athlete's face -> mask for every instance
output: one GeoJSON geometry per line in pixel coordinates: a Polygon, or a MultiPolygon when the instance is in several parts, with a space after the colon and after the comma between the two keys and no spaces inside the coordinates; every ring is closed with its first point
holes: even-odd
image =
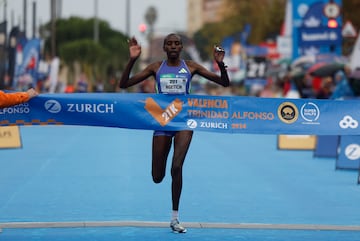
{"type": "Polygon", "coordinates": [[[181,52],[183,47],[182,44],[181,40],[178,36],[174,35],[171,35],[165,39],[163,48],[164,50],[167,54],[168,58],[174,59],[179,58],[181,52]]]}

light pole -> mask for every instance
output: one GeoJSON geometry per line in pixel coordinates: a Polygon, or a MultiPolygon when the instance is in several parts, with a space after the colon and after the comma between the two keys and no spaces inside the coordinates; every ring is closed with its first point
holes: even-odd
{"type": "Polygon", "coordinates": [[[51,0],[51,10],[50,8],[51,14],[51,56],[53,59],[56,55],[56,0],[51,0]]]}
{"type": "Polygon", "coordinates": [[[27,22],[27,0],[23,0],[23,28],[24,36],[26,36],[27,22]]]}
{"type": "Polygon", "coordinates": [[[148,61],[151,62],[152,54],[152,43],[154,28],[154,24],[157,18],[157,12],[155,7],[151,6],[152,7],[149,7],[145,15],[145,19],[146,21],[149,26],[148,40],[149,44],[149,52],[148,61]]]}
{"type": "Polygon", "coordinates": [[[36,16],[37,18],[36,13],[36,1],[33,1],[32,6],[33,15],[32,18],[32,37],[35,38],[36,36],[36,16]]]}
{"type": "Polygon", "coordinates": [[[98,10],[98,0],[94,0],[94,42],[97,43],[98,43],[99,39],[99,27],[98,10]]]}
{"type": "Polygon", "coordinates": [[[4,10],[3,13],[3,20],[4,22],[7,21],[7,0],[3,0],[4,9],[2,10],[4,10]]]}
{"type": "Polygon", "coordinates": [[[126,32],[127,36],[131,37],[130,36],[130,16],[131,18],[130,13],[130,0],[126,0],[126,21],[125,19],[126,25],[126,32]]]}

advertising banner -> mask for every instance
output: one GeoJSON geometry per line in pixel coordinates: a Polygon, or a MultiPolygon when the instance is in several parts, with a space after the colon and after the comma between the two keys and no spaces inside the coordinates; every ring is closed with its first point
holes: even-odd
{"type": "Polygon", "coordinates": [[[319,135],[318,137],[317,135],[316,146],[314,152],[314,156],[317,157],[325,157],[336,158],[338,154],[338,149],[340,136],[333,135],[335,136],[329,135],[319,135]]]}
{"type": "Polygon", "coordinates": [[[340,141],[339,152],[338,157],[336,161],[336,168],[339,169],[351,169],[358,170],[360,166],[360,136],[341,136],[340,141]]]}
{"type": "Polygon", "coordinates": [[[291,14],[292,18],[292,31],[293,49],[292,54],[293,59],[303,55],[313,55],[325,53],[335,53],[339,55],[342,53],[341,49],[342,37],[341,33],[342,25],[342,18],[340,11],[342,4],[342,0],[335,0],[331,1],[327,0],[291,0],[291,4],[292,10],[291,14]],[[329,21],[334,21],[335,25],[333,26],[329,25],[329,21]]]}
{"type": "Polygon", "coordinates": [[[40,56],[40,39],[32,39],[27,41],[19,42],[16,47],[16,61],[14,78],[13,83],[13,88],[20,91],[28,89],[30,87],[35,87],[37,83],[38,79],[38,67],[40,56]]]}
{"type": "Polygon", "coordinates": [[[26,103],[12,107],[0,109],[0,126],[17,125],[75,125],[112,127],[136,129],[161,130],[190,130],[229,133],[280,134],[333,135],[360,135],[360,129],[358,123],[360,119],[359,100],[348,100],[344,101],[326,100],[243,97],[231,96],[181,95],[136,94],[124,93],[76,93],[72,94],[42,94],[26,103]]]}

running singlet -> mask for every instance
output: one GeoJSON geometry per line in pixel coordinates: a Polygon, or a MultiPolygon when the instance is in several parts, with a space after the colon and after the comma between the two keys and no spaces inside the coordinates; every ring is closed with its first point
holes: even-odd
{"type": "Polygon", "coordinates": [[[191,74],[184,60],[181,60],[181,64],[178,66],[168,66],[165,59],[156,73],[156,89],[157,93],[168,94],[190,94],[190,88],[191,74]]]}

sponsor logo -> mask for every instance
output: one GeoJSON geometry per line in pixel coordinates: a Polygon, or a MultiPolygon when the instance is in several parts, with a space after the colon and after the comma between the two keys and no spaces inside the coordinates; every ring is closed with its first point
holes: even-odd
{"type": "Polygon", "coordinates": [[[278,108],[278,116],[281,121],[288,124],[294,123],[298,118],[299,113],[297,108],[296,105],[290,102],[283,102],[278,108]]]}
{"type": "Polygon", "coordinates": [[[306,121],[308,121],[304,123],[309,124],[320,124],[316,121],[319,119],[320,115],[320,111],[317,105],[312,102],[307,102],[309,103],[306,103],[302,106],[300,111],[302,119],[303,118],[306,121]]]}
{"type": "Polygon", "coordinates": [[[345,149],[345,154],[348,159],[352,160],[356,160],[360,158],[360,146],[357,144],[352,144],[348,145],[345,149]]]}
{"type": "Polygon", "coordinates": [[[192,119],[188,119],[190,120],[187,120],[187,126],[192,129],[195,129],[197,126],[198,125],[196,120],[192,119]]]}
{"type": "Polygon", "coordinates": [[[114,113],[114,105],[112,104],[67,104],[67,110],[68,112],[83,113],[114,113]]]}
{"type": "Polygon", "coordinates": [[[313,33],[315,34],[307,33],[302,33],[302,37],[303,41],[309,41],[330,40],[337,40],[338,36],[337,36],[336,32],[324,32],[322,33],[313,33]]]}
{"type": "Polygon", "coordinates": [[[228,124],[223,122],[209,122],[202,121],[200,122],[200,126],[201,128],[212,129],[228,129],[228,124]]]}
{"type": "Polygon", "coordinates": [[[305,20],[304,21],[305,26],[308,27],[319,27],[321,23],[321,20],[316,18],[313,16],[311,16],[311,17],[305,20]]]}
{"type": "Polygon", "coordinates": [[[186,69],[184,68],[181,69],[181,71],[180,69],[178,73],[188,73],[186,69]]]}
{"type": "Polygon", "coordinates": [[[345,115],[347,116],[344,116],[342,120],[339,122],[339,126],[343,129],[351,128],[352,129],[356,129],[358,126],[358,121],[352,118],[353,117],[349,115],[345,115]]]}
{"type": "Polygon", "coordinates": [[[156,103],[154,99],[148,97],[145,101],[145,108],[161,126],[165,126],[166,125],[181,112],[183,106],[183,102],[179,99],[176,99],[169,104],[165,109],[163,109],[156,103]]]}
{"type": "MultiPolygon", "coordinates": [[[[114,113],[114,105],[112,104],[93,104],[87,103],[83,104],[79,104],[69,103],[71,104],[66,104],[66,110],[67,112],[76,113],[114,113]]],[[[56,100],[49,100],[45,102],[44,106],[47,111],[54,114],[59,113],[62,109],[61,103],[56,100]]]]}
{"type": "Polygon", "coordinates": [[[54,100],[47,100],[44,104],[44,106],[47,111],[51,113],[58,113],[60,112],[62,108],[60,103],[58,101],[54,100]]]}

